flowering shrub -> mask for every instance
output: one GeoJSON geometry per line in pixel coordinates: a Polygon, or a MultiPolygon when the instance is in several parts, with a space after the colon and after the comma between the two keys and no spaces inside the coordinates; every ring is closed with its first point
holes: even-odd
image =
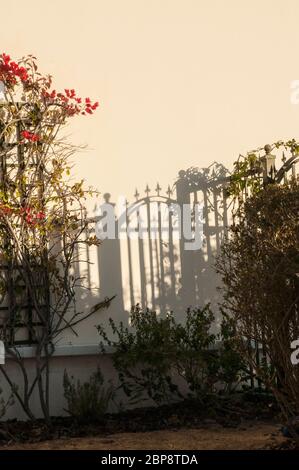
{"type": "MultiPolygon", "coordinates": [[[[1,106],[0,124],[1,128],[1,140],[9,143],[13,138],[13,146],[20,147],[28,154],[39,156],[48,153],[53,144],[57,145],[55,140],[57,132],[66,122],[68,118],[77,115],[93,114],[99,105],[98,101],[93,103],[89,97],[83,99],[78,97],[74,89],[66,89],[61,93],[52,88],[52,77],[48,75],[42,76],[38,70],[35,58],[31,56],[26,57],[17,62],[11,60],[10,56],[4,53],[0,57],[0,81],[4,84],[6,104],[1,106]],[[20,135],[15,135],[14,123],[20,123],[20,135]],[[20,95],[21,101],[15,100],[20,95]]],[[[24,202],[18,208],[12,198],[0,205],[1,215],[6,217],[20,215],[25,222],[30,224],[44,218],[39,208],[24,207],[24,202]]],[[[63,170],[67,172],[66,163],[59,160],[52,163],[53,174],[59,170],[61,176],[63,170]]],[[[22,176],[27,179],[26,169],[22,176]]],[[[32,197],[31,204],[36,205],[32,197]]],[[[47,166],[51,162],[48,157],[47,166]]]]}
{"type": "Polygon", "coordinates": [[[64,93],[51,89],[52,83],[52,78],[50,75],[44,76],[38,73],[36,62],[34,57],[28,56],[17,62],[12,61],[9,55],[3,53],[0,57],[0,79],[7,88],[7,95],[11,97],[11,94],[15,92],[16,87],[23,86],[23,97],[24,101],[31,100],[34,96],[35,101],[39,100],[43,112],[49,111],[49,106],[53,107],[61,107],[61,117],[72,116],[76,114],[91,114],[99,107],[99,102],[92,102],[89,97],[84,99],[77,97],[74,89],[65,89],[64,93]]]}
{"type": "Polygon", "coordinates": [[[91,188],[84,189],[83,181],[72,181],[70,159],[76,149],[71,144],[60,138],[59,132],[71,117],[92,114],[100,104],[88,98],[81,99],[72,88],[58,93],[52,86],[52,76],[39,73],[35,57],[29,55],[15,62],[5,52],[0,57],[0,80],[4,86],[4,99],[0,104],[0,138],[1,160],[0,197],[0,235],[1,259],[5,261],[7,268],[2,287],[8,291],[13,278],[13,288],[17,291],[16,279],[21,279],[22,288],[28,293],[35,321],[26,317],[21,319],[17,304],[10,308],[8,317],[0,325],[0,333],[7,351],[18,363],[24,380],[22,394],[13,383],[2,365],[0,369],[12,389],[15,397],[29,418],[33,418],[30,402],[34,390],[38,388],[41,408],[46,419],[50,422],[49,401],[49,361],[55,349],[54,341],[63,331],[76,325],[109,302],[97,303],[88,313],[77,312],[75,305],[75,289],[83,283],[82,278],[74,275],[74,264],[78,262],[78,247],[83,243],[91,244],[97,243],[96,238],[88,235],[82,240],[82,234],[88,234],[89,227],[85,206],[86,197],[95,193],[91,188]],[[15,337],[19,329],[23,331],[26,327],[31,342],[37,344],[35,355],[36,373],[30,384],[25,367],[16,347],[15,337]],[[36,288],[36,278],[42,287],[36,288]]]}

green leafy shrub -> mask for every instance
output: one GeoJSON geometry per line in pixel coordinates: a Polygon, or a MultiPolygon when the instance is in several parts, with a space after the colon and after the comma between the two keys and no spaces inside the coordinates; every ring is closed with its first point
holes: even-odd
{"type": "Polygon", "coordinates": [[[218,353],[215,347],[216,335],[211,332],[211,328],[214,322],[215,318],[208,305],[201,309],[188,309],[186,313],[186,319],[184,324],[173,322],[172,340],[175,353],[174,354],[172,360],[173,369],[177,372],[179,376],[185,380],[192,395],[199,399],[213,391],[218,379],[217,375],[219,370],[218,353]]]}
{"type": "Polygon", "coordinates": [[[174,378],[180,377],[187,386],[190,394],[198,400],[202,400],[209,393],[214,393],[220,390],[231,390],[233,382],[239,382],[244,365],[240,357],[233,347],[233,329],[228,326],[229,318],[225,319],[226,323],[222,323],[223,342],[216,347],[216,341],[220,336],[211,332],[211,328],[214,323],[215,318],[208,305],[203,308],[188,309],[184,324],[178,323],[171,312],[165,316],[158,315],[148,309],[142,310],[138,304],[131,312],[131,328],[124,327],[123,323],[117,324],[110,318],[110,325],[115,339],[110,340],[103,326],[99,325],[98,329],[101,339],[102,352],[106,352],[106,346],[112,347],[114,351],[112,355],[114,366],[118,373],[120,385],[132,404],[150,398],[158,405],[182,398],[182,394],[174,378]]]}
{"type": "Polygon", "coordinates": [[[231,392],[242,384],[242,388],[248,388],[249,381],[252,373],[248,363],[240,352],[239,349],[239,340],[237,334],[236,324],[234,318],[233,318],[223,310],[221,310],[222,318],[219,337],[221,340],[221,347],[220,345],[218,360],[219,360],[218,379],[223,385],[225,392],[231,392]]]}
{"type": "Polygon", "coordinates": [[[255,372],[257,377],[276,397],[287,418],[299,415],[299,368],[291,363],[291,342],[299,338],[299,323],[298,319],[299,301],[299,183],[294,180],[284,185],[269,185],[258,193],[247,199],[238,212],[238,218],[230,230],[229,236],[222,246],[222,251],[217,263],[218,270],[222,276],[224,298],[223,307],[232,317],[235,323],[240,352],[255,372]]]}
{"type": "Polygon", "coordinates": [[[99,369],[93,374],[92,374],[88,382],[81,383],[80,380],[75,381],[73,376],[69,377],[65,369],[63,382],[64,390],[64,396],[67,402],[68,407],[66,411],[80,423],[87,423],[100,421],[108,409],[108,407],[114,395],[114,389],[111,383],[105,387],[104,383],[104,379],[100,369],[99,369]]]}
{"type": "Polygon", "coordinates": [[[171,375],[171,369],[173,353],[172,330],[174,322],[173,315],[168,315],[163,318],[159,318],[156,313],[148,310],[143,311],[138,305],[131,310],[131,321],[132,331],[124,327],[122,322],[118,327],[111,318],[109,321],[112,331],[116,338],[116,340],[111,341],[108,337],[105,330],[101,325],[97,327],[100,335],[103,341],[101,344],[103,352],[105,352],[104,342],[116,351],[112,354],[114,366],[117,370],[122,389],[130,400],[132,405],[144,399],[150,398],[155,402],[159,404],[170,400],[172,396],[179,393],[177,386],[172,382],[171,375]]]}

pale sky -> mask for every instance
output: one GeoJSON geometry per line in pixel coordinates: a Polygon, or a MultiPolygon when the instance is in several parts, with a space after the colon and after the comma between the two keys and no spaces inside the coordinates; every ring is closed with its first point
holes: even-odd
{"type": "Polygon", "coordinates": [[[290,104],[290,82],[299,78],[299,2],[295,0],[88,0],[81,1],[67,0],[15,0],[1,3],[1,50],[16,58],[31,53],[38,57],[41,69],[54,75],[56,88],[75,88],[79,94],[100,101],[100,107],[93,117],[74,119],[69,130],[71,139],[76,143],[89,144],[89,151],[78,157],[78,174],[102,192],[111,192],[114,197],[133,194],[136,185],[143,191],[147,182],[152,188],[159,179],[163,188],[173,183],[179,170],[194,166],[202,167],[216,160],[230,166],[239,153],[281,139],[298,138],[299,106],[290,104]]]}

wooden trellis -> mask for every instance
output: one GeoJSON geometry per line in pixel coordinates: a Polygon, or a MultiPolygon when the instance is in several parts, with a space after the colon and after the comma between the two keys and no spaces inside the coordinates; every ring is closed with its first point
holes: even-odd
{"type": "MultiPolygon", "coordinates": [[[[13,257],[6,257],[5,253],[11,248],[13,254],[13,242],[8,235],[1,238],[3,244],[0,248],[0,338],[5,337],[5,341],[10,345],[25,344],[35,344],[38,330],[41,325],[36,313],[36,308],[33,303],[30,293],[24,281],[24,267],[13,257]]],[[[13,133],[8,140],[3,137],[3,125],[0,124],[0,189],[2,202],[9,196],[9,190],[14,183],[15,177],[24,171],[25,166],[32,169],[36,164],[33,157],[27,156],[24,151],[24,144],[20,144],[21,139],[22,123],[18,122],[13,133]],[[29,157],[32,161],[24,161],[29,157]]],[[[33,288],[38,294],[38,308],[47,311],[50,307],[49,299],[50,299],[47,273],[43,267],[43,263],[34,258],[31,266],[35,281],[33,288]]],[[[27,191],[31,189],[30,183],[24,182],[19,187],[19,206],[24,207],[27,191]]],[[[40,200],[43,200],[43,170],[42,167],[39,171],[39,180],[37,186],[40,200]]],[[[0,226],[3,230],[6,225],[1,225],[0,219],[0,226]]]]}

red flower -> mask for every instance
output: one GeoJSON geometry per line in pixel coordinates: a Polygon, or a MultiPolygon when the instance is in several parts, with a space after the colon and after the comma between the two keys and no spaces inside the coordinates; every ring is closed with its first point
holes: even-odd
{"type": "Polygon", "coordinates": [[[2,55],[3,60],[6,65],[10,62],[10,56],[5,54],[4,52],[2,55]]]}
{"type": "Polygon", "coordinates": [[[0,207],[0,217],[7,215],[10,215],[12,213],[12,209],[11,208],[1,204],[0,207]]]}
{"type": "Polygon", "coordinates": [[[25,139],[32,142],[36,142],[40,140],[40,138],[38,134],[35,134],[25,130],[21,132],[21,136],[25,139]]]}
{"type": "Polygon", "coordinates": [[[45,219],[45,213],[41,211],[36,214],[36,219],[42,220],[45,219]]]}
{"type": "Polygon", "coordinates": [[[39,211],[34,213],[31,208],[32,207],[27,206],[26,207],[22,207],[20,210],[20,214],[24,219],[24,221],[30,225],[35,225],[40,222],[44,220],[46,216],[44,212],[43,211],[39,211]]]}
{"type": "Polygon", "coordinates": [[[62,107],[65,111],[66,116],[70,117],[75,115],[82,114],[80,115],[92,114],[96,110],[99,105],[98,101],[93,103],[89,97],[86,97],[83,102],[82,98],[76,96],[76,91],[73,89],[64,89],[64,93],[56,93],[55,89],[51,92],[48,92],[46,88],[42,91],[42,95],[44,99],[52,104],[56,104],[62,107]]]}
{"type": "Polygon", "coordinates": [[[0,79],[5,82],[7,82],[14,85],[19,77],[22,82],[26,82],[28,79],[28,73],[25,67],[19,65],[15,62],[11,61],[10,56],[4,53],[0,57],[0,79]]]}

